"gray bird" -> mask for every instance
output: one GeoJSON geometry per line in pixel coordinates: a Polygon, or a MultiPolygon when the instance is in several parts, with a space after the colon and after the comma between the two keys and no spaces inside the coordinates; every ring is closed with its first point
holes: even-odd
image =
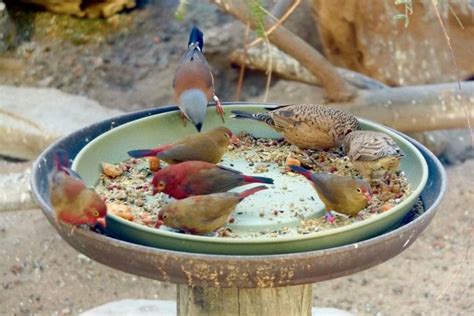
{"type": "Polygon", "coordinates": [[[341,144],[345,136],[352,131],[359,130],[360,126],[359,122],[356,117],[345,111],[338,109],[320,105],[306,104],[297,104],[278,107],[268,112],[258,113],[254,113],[234,110],[232,117],[250,119],[264,122],[274,129],[282,134],[288,142],[301,148],[306,149],[327,149],[338,146],[341,144]]]}
{"type": "Polygon", "coordinates": [[[399,169],[401,159],[405,156],[403,152],[394,140],[388,135],[382,132],[368,131],[354,131],[346,136],[343,143],[345,153],[351,159],[354,169],[359,171],[363,178],[369,181],[383,177],[386,173],[393,173],[399,169]]]}

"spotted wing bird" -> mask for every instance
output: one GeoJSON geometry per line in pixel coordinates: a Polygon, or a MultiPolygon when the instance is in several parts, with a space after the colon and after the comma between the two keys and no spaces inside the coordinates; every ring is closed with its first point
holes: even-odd
{"type": "Polygon", "coordinates": [[[189,119],[195,126],[198,131],[200,131],[206,115],[207,105],[213,99],[216,103],[216,110],[223,120],[224,111],[222,106],[214,91],[214,80],[208,64],[202,52],[204,43],[203,34],[197,27],[193,27],[190,34],[188,44],[188,50],[181,58],[177,69],[175,75],[173,83],[174,95],[179,108],[180,108],[183,119],[189,119]]]}
{"type": "Polygon", "coordinates": [[[383,177],[386,173],[393,173],[399,169],[401,159],[405,156],[403,152],[394,140],[388,135],[382,132],[368,131],[355,131],[347,135],[343,143],[345,153],[350,159],[355,169],[359,171],[363,178],[369,181],[383,177]]]}
{"type": "Polygon", "coordinates": [[[360,129],[360,124],[356,117],[345,111],[338,109],[320,105],[304,104],[296,104],[294,105],[282,106],[267,112],[255,113],[234,110],[232,117],[250,119],[263,122],[282,134],[287,141],[292,144],[304,149],[328,149],[340,145],[346,135],[352,131],[360,129]]]}

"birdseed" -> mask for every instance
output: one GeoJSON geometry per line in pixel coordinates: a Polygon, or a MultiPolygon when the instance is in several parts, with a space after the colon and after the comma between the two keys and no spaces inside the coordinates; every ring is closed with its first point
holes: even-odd
{"type": "MultiPolygon", "coordinates": [[[[299,221],[298,227],[283,227],[278,229],[240,234],[233,232],[231,228],[224,226],[212,235],[220,238],[279,237],[277,236],[302,235],[337,228],[374,217],[389,210],[406,199],[411,192],[411,188],[403,171],[398,171],[371,183],[372,198],[367,207],[360,212],[354,218],[333,212],[335,219],[333,224],[327,222],[326,217],[305,219],[304,214],[307,209],[302,203],[305,199],[315,201],[318,194],[314,190],[314,197],[302,198],[288,205],[286,209],[277,209],[259,210],[258,217],[278,222],[286,211],[299,221]]],[[[147,158],[139,159],[131,158],[119,164],[113,165],[107,163],[95,187],[97,192],[109,206],[110,211],[121,217],[139,224],[154,227],[160,209],[172,200],[164,194],[152,195],[152,188],[151,181],[153,173],[150,169],[150,164],[147,158]]],[[[236,145],[231,145],[225,157],[230,160],[243,158],[256,173],[264,173],[268,171],[271,164],[276,164],[283,175],[290,177],[301,177],[301,175],[288,171],[287,164],[299,164],[303,167],[318,172],[328,172],[342,176],[351,176],[360,177],[359,173],[353,168],[352,164],[341,148],[335,148],[326,151],[308,150],[303,150],[287,143],[283,140],[257,138],[243,132],[239,136],[240,142],[236,145]]],[[[282,190],[291,192],[291,187],[283,185],[282,190]]],[[[243,214],[239,212],[233,215],[237,217],[243,214]]],[[[166,162],[160,162],[162,167],[166,166],[166,162]]]]}

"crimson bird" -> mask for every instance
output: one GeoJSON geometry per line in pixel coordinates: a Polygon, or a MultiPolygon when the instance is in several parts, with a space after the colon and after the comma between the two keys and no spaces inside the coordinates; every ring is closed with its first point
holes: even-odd
{"type": "Polygon", "coordinates": [[[153,193],[163,192],[176,199],[183,199],[191,196],[208,194],[227,191],[240,186],[253,183],[258,183],[273,184],[273,179],[265,177],[249,176],[233,169],[205,162],[197,161],[190,161],[177,164],[171,165],[156,172],[152,180],[153,189],[153,193]]]}
{"type": "Polygon", "coordinates": [[[238,203],[247,197],[259,191],[267,189],[267,186],[258,186],[239,193],[231,192],[217,193],[206,195],[193,196],[182,200],[175,200],[164,207],[160,210],[155,227],[159,227],[163,224],[169,227],[175,228],[191,234],[203,234],[212,232],[223,226],[227,222],[229,217],[236,207],[238,203]]]}
{"type": "Polygon", "coordinates": [[[216,110],[224,122],[224,110],[219,100],[214,92],[214,80],[208,64],[202,52],[204,43],[203,34],[197,27],[193,27],[190,34],[188,44],[188,50],[181,58],[177,69],[175,75],[173,83],[174,95],[184,121],[188,118],[195,126],[200,133],[207,111],[207,104],[213,99],[216,103],[216,110]]]}
{"type": "Polygon", "coordinates": [[[59,149],[54,156],[54,167],[49,176],[50,186],[49,195],[52,206],[56,214],[56,219],[70,225],[93,224],[99,223],[105,227],[105,217],[107,213],[107,208],[105,203],[101,198],[94,190],[87,188],[85,184],[75,172],[70,169],[70,162],[65,151],[59,149]]]}

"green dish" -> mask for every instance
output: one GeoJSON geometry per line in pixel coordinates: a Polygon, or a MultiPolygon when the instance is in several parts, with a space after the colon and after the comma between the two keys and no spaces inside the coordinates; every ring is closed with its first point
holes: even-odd
{"type": "MultiPolygon", "coordinates": [[[[390,135],[399,145],[406,155],[401,164],[401,168],[405,173],[412,188],[412,193],[402,202],[388,211],[371,218],[350,225],[304,235],[268,237],[246,237],[244,233],[294,225],[297,221],[292,217],[282,215],[277,221],[259,217],[262,208],[270,208],[277,204],[280,208],[292,204],[297,205],[306,203],[309,209],[307,217],[323,216],[324,212],[323,206],[311,186],[300,176],[285,185],[291,188],[296,188],[291,195],[276,194],[284,176],[287,183],[289,178],[281,174],[276,170],[260,175],[269,176],[275,178],[275,185],[272,189],[258,193],[242,202],[235,211],[242,215],[232,227],[233,231],[243,235],[238,238],[224,238],[189,235],[163,229],[154,229],[125,220],[111,213],[107,217],[107,234],[119,239],[158,248],[199,253],[237,255],[258,255],[292,253],[323,249],[345,245],[373,237],[397,227],[413,206],[426,183],[428,175],[427,164],[419,151],[408,141],[397,133],[378,124],[360,118],[363,129],[381,131],[390,135]],[[312,196],[317,199],[308,204],[307,196],[312,196]]],[[[195,128],[190,123],[183,127],[178,111],[170,111],[129,122],[102,134],[87,145],[79,152],[74,161],[73,167],[90,187],[97,182],[100,172],[99,162],[117,163],[129,158],[127,154],[128,150],[139,148],[155,147],[159,144],[168,143],[187,134],[195,133],[195,128]]],[[[225,125],[235,133],[246,131],[257,137],[280,138],[280,135],[262,123],[226,118],[225,125]]],[[[203,129],[209,129],[223,124],[213,107],[210,106],[203,129]]],[[[233,109],[261,111],[265,105],[242,104],[225,106],[227,115],[233,109]]],[[[234,168],[248,173],[243,162],[233,161],[234,168]]],[[[239,191],[250,187],[246,186],[235,190],[239,191]]]]}

